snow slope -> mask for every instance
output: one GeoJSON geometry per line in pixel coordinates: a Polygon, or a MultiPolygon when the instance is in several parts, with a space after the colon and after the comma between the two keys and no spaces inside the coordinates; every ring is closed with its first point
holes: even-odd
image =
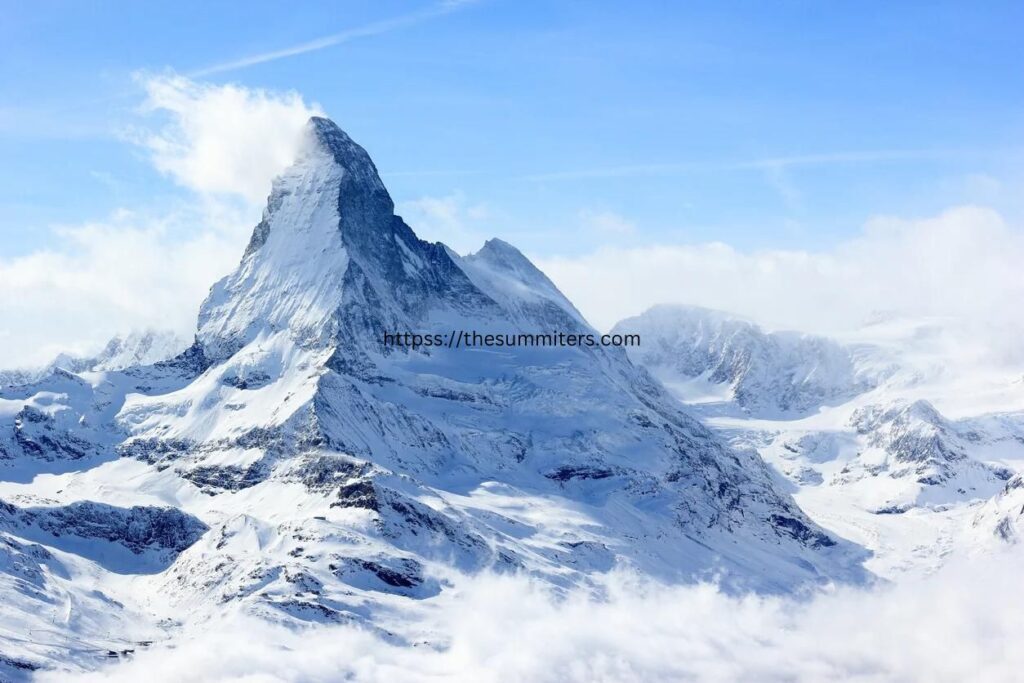
{"type": "Polygon", "coordinates": [[[629,349],[633,360],[647,367],[666,384],[698,390],[704,384],[704,395],[716,395],[707,385],[721,385],[729,391],[728,398],[747,413],[766,417],[799,415],[830,403],[839,402],[872,386],[880,380],[876,373],[859,372],[851,352],[830,339],[792,332],[764,332],[755,324],[720,312],[694,307],[663,305],[617,324],[612,332],[640,334],[643,344],[629,349]]]}
{"type": "Polygon", "coordinates": [[[684,307],[659,307],[617,326],[617,330],[641,332],[644,345],[635,356],[736,448],[756,450],[789,485],[795,499],[818,524],[873,551],[867,567],[886,578],[933,571],[954,556],[997,547],[1019,536],[1020,472],[1024,466],[1024,387],[1021,368],[984,352],[973,332],[952,321],[881,316],[844,342],[793,334],[763,333],[751,324],[724,313],[684,307]],[[781,339],[814,340],[794,359],[779,351],[781,339]],[[801,411],[781,410],[802,395],[801,411]],[[828,363],[816,350],[829,349],[825,357],[842,361],[828,363]]]}
{"type": "Polygon", "coordinates": [[[0,637],[4,657],[42,667],[89,667],[92,656],[106,656],[93,623],[110,619],[164,639],[205,620],[238,611],[272,621],[298,624],[359,623],[401,643],[421,637],[402,630],[408,615],[478,571],[525,573],[556,588],[591,585],[593,578],[625,566],[671,583],[717,577],[728,590],[792,591],[808,585],[868,579],[861,548],[819,528],[799,508],[755,453],[734,449],[681,408],[663,387],[616,348],[403,348],[383,343],[386,333],[591,332],[590,326],[549,280],[512,246],[494,239],[476,254],[460,258],[445,246],[421,241],[398,216],[369,156],[331,121],[313,118],[300,159],[278,179],[237,270],[213,286],[200,311],[194,345],[171,360],[118,368],[96,364],[78,372],[60,369],[0,393],[0,497],[12,507],[0,522],[18,567],[37,567],[35,601],[16,602],[9,624],[72,591],[103,598],[103,604],[72,598],[50,649],[0,637]]]}

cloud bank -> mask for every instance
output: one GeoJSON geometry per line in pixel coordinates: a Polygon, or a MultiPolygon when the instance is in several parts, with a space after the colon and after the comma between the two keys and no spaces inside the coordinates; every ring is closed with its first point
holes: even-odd
{"type": "MultiPolygon", "coordinates": [[[[431,643],[403,648],[355,627],[328,626],[298,632],[248,619],[229,620],[182,641],[138,654],[134,661],[85,676],[81,680],[216,681],[427,681],[448,680],[481,682],[546,681],[788,681],[1014,681],[1024,669],[1024,652],[1016,643],[1024,623],[1024,597],[1019,590],[1019,551],[952,564],[928,579],[871,589],[838,589],[803,600],[757,596],[729,597],[712,585],[666,587],[621,574],[608,579],[608,600],[598,601],[577,592],[557,602],[536,585],[522,578],[486,576],[474,579],[446,604],[436,606],[422,624],[431,643]]],[[[41,680],[69,680],[62,674],[41,680]]]]}
{"type": "Polygon", "coordinates": [[[657,303],[693,304],[738,313],[772,328],[786,328],[832,334],[853,330],[875,312],[888,311],[909,315],[951,316],[990,325],[1016,325],[1020,315],[1015,302],[1024,300],[1024,282],[1019,265],[1024,261],[1024,233],[1007,225],[998,213],[978,206],[954,207],[935,217],[915,220],[880,218],[870,220],[859,235],[826,251],[776,250],[744,252],[722,243],[603,248],[577,258],[537,258],[538,264],[597,327],[604,329],[657,303]]]}
{"type": "Polygon", "coordinates": [[[14,367],[44,364],[62,351],[88,355],[117,333],[146,328],[171,329],[190,339],[198,305],[210,287],[241,255],[236,234],[243,223],[240,214],[218,211],[208,214],[200,210],[183,209],[180,213],[157,217],[120,210],[104,221],[59,229],[62,246],[0,262],[0,289],[6,293],[0,301],[0,332],[3,336],[4,365],[14,367]]]}

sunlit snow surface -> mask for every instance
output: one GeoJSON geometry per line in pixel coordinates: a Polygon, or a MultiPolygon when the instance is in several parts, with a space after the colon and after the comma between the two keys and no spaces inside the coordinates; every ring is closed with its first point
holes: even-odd
{"type": "MultiPolygon", "coordinates": [[[[251,675],[287,680],[416,680],[440,675],[466,680],[758,679],[784,673],[782,651],[804,658],[803,679],[818,680],[860,670],[897,678],[909,660],[891,656],[881,631],[857,642],[854,616],[875,609],[899,629],[910,624],[893,609],[919,610],[939,588],[876,588],[867,567],[886,579],[928,573],[956,555],[999,553],[1018,533],[1012,511],[1024,502],[1019,477],[1021,386],[999,368],[950,364],[941,326],[867,330],[865,339],[833,341],[791,333],[767,335],[722,313],[663,311],[643,339],[657,355],[630,358],[620,349],[399,349],[382,345],[383,332],[592,332],[573,305],[516,249],[496,239],[469,257],[420,240],[397,215],[368,155],[331,122],[314,118],[303,155],[275,184],[264,215],[237,270],[214,286],[199,315],[196,342],[171,358],[52,367],[13,379],[0,396],[0,678],[65,678],[105,666],[97,675],[160,680],[220,680],[251,675]],[[810,642],[830,629],[837,640],[813,654],[810,642]]],[[[973,654],[948,671],[981,670],[973,654]]],[[[906,650],[922,660],[931,650],[906,650]]]]}
{"type": "Polygon", "coordinates": [[[951,320],[885,315],[842,340],[820,340],[815,346],[848,356],[846,362],[815,362],[815,354],[803,354],[794,368],[791,358],[775,350],[773,336],[727,314],[686,307],[660,307],[640,317],[624,321],[617,328],[644,333],[645,347],[636,354],[676,397],[739,448],[755,449],[789,484],[796,501],[818,523],[874,552],[866,567],[890,580],[932,572],[953,556],[990,550],[1017,538],[1017,512],[1024,500],[1018,473],[1024,468],[1024,366],[995,354],[974,331],[951,320]],[[780,396],[816,397],[797,409],[779,410],[780,396]],[[736,400],[737,386],[748,392],[743,402],[736,400]]]}

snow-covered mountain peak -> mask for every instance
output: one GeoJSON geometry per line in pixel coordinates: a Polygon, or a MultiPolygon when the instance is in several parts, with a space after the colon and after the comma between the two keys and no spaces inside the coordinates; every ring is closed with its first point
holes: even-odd
{"type": "Polygon", "coordinates": [[[484,244],[473,256],[480,258],[486,258],[495,263],[505,262],[511,266],[512,264],[528,266],[532,272],[540,273],[539,269],[536,269],[516,247],[505,241],[499,238],[487,239],[484,244]]]}
{"type": "Polygon", "coordinates": [[[294,164],[275,180],[262,221],[256,227],[238,269],[215,285],[200,311],[198,341],[205,356],[212,361],[227,357],[261,335],[285,333],[301,347],[330,347],[341,337],[379,343],[383,330],[413,330],[431,306],[444,302],[457,309],[483,309],[494,303],[474,286],[442,245],[421,241],[394,211],[394,206],[369,155],[333,122],[315,116],[308,125],[308,143],[294,164]]]}
{"type": "Polygon", "coordinates": [[[701,324],[730,325],[739,328],[758,328],[755,323],[737,314],[690,304],[655,304],[641,315],[652,323],[661,323],[667,327],[666,331],[673,329],[680,322],[691,322],[695,321],[701,324]]]}
{"type": "Polygon", "coordinates": [[[172,358],[188,347],[190,343],[173,331],[148,329],[134,331],[127,334],[114,336],[95,354],[79,355],[61,352],[50,362],[43,366],[32,368],[0,369],[0,387],[30,384],[54,373],[63,371],[71,373],[114,371],[141,365],[147,365],[172,358]]]}
{"type": "Polygon", "coordinates": [[[332,302],[339,297],[348,257],[337,228],[339,187],[344,173],[321,149],[311,149],[275,181],[263,219],[257,226],[240,265],[233,273],[215,284],[200,310],[197,339],[210,359],[226,358],[256,337],[260,331],[290,330],[295,337],[314,336],[322,332],[332,310],[332,302]]]}
{"type": "Polygon", "coordinates": [[[90,370],[101,371],[120,370],[134,366],[150,364],[171,358],[186,348],[188,343],[172,331],[147,329],[113,337],[98,355],[88,360],[90,370]]]}
{"type": "Polygon", "coordinates": [[[337,165],[344,169],[349,178],[348,189],[359,189],[372,196],[392,208],[390,197],[379,177],[376,167],[366,150],[355,142],[335,123],[329,119],[315,116],[307,124],[309,137],[319,151],[327,153],[337,165]]]}
{"type": "Polygon", "coordinates": [[[737,405],[749,413],[762,416],[795,415],[815,410],[822,406],[861,392],[871,385],[873,378],[860,376],[849,349],[830,339],[796,332],[765,332],[755,324],[727,313],[691,306],[660,305],[617,324],[613,332],[640,334],[643,345],[629,349],[631,359],[646,366],[660,379],[683,395],[695,391],[717,397],[722,392],[714,387],[725,387],[737,405]]]}
{"type": "Polygon", "coordinates": [[[558,324],[556,320],[545,320],[541,309],[551,304],[570,316],[572,325],[588,326],[583,317],[575,307],[557,288],[551,280],[514,246],[500,239],[494,238],[487,240],[479,251],[458,259],[464,270],[473,282],[493,299],[504,303],[506,308],[516,308],[523,303],[541,313],[540,321],[558,324]]]}

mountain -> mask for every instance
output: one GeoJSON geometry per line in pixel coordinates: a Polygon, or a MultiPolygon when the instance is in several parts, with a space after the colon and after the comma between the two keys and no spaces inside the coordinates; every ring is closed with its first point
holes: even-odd
{"type": "Polygon", "coordinates": [[[1024,532],[1024,476],[1017,474],[1008,480],[1002,490],[985,503],[971,521],[973,527],[979,531],[983,539],[991,542],[1019,543],[1024,532]]]}
{"type": "Polygon", "coordinates": [[[615,331],[641,334],[642,346],[629,354],[663,381],[685,405],[698,414],[735,448],[756,450],[789,487],[798,503],[819,524],[872,550],[868,568],[888,578],[936,569],[949,557],[1018,538],[1019,483],[1024,457],[1024,412],[1008,410],[1023,398],[1017,369],[972,364],[972,354],[950,353],[976,344],[954,321],[901,319],[895,315],[869,323],[846,343],[805,334],[761,332],[754,324],[728,314],[689,307],[660,306],[616,326],[615,331]],[[939,403],[958,414],[955,420],[940,412],[939,403]]]}
{"type": "Polygon", "coordinates": [[[971,441],[960,434],[951,422],[942,416],[929,401],[921,400],[911,402],[897,400],[886,405],[869,405],[857,409],[851,417],[851,425],[863,439],[863,447],[855,462],[846,465],[840,475],[841,480],[850,481],[867,476],[876,477],[883,472],[895,480],[904,480],[911,484],[902,491],[891,491],[892,499],[880,509],[892,512],[900,512],[911,506],[925,503],[940,504],[963,499],[985,499],[995,494],[1012,475],[1010,470],[976,461],[969,456],[971,441]]]}
{"type": "MultiPolygon", "coordinates": [[[[763,332],[757,325],[728,314],[692,306],[661,305],[652,308],[641,315],[623,320],[614,327],[613,333],[641,335],[642,344],[629,349],[631,359],[644,366],[669,386],[688,394],[704,385],[717,385],[728,392],[724,395],[749,414],[760,416],[796,415],[805,413],[826,404],[840,401],[869,389],[877,381],[875,377],[858,373],[850,350],[827,338],[792,332],[763,332]]],[[[722,393],[704,390],[706,394],[722,393]]]]}
{"type": "MultiPolygon", "coordinates": [[[[35,382],[0,392],[0,497],[21,508],[66,511],[0,516],[3,532],[22,544],[28,519],[64,520],[62,551],[70,562],[95,561],[96,529],[120,529],[125,509],[134,511],[128,552],[157,555],[151,563],[117,565],[133,576],[130,592],[100,564],[84,582],[166,634],[230,608],[293,623],[358,622],[402,641],[402,613],[458,585],[461,576],[482,571],[523,572],[557,586],[582,585],[615,567],[630,567],[668,582],[717,577],[728,590],[790,591],[815,583],[868,580],[862,550],[815,525],[783,491],[757,455],[732,449],[688,413],[621,349],[587,345],[461,344],[471,337],[594,333],[592,328],[543,273],[511,245],[494,239],[469,257],[418,238],[399,216],[368,155],[329,119],[313,118],[308,125],[306,145],[296,162],[275,181],[264,213],[235,271],[214,285],[200,309],[194,345],[171,360],[103,372],[55,370],[35,382]],[[422,344],[388,342],[384,335],[420,334],[422,344]],[[157,524],[162,531],[137,533],[136,524],[157,524]]],[[[55,598],[43,587],[35,608],[46,614],[55,598]]],[[[50,586],[59,570],[40,565],[41,585],[50,586]]],[[[103,543],[120,543],[126,534],[102,531],[103,543]]],[[[61,617],[65,630],[80,629],[74,615],[61,617]]],[[[30,535],[48,553],[47,536],[30,535]]]]}
{"type": "Polygon", "coordinates": [[[32,383],[47,376],[60,369],[75,373],[94,371],[121,370],[134,366],[150,364],[172,358],[190,345],[173,332],[169,331],[146,330],[133,332],[124,336],[116,336],[109,340],[98,354],[90,356],[79,356],[67,354],[60,354],[51,362],[40,368],[0,369],[0,387],[32,383]]]}

